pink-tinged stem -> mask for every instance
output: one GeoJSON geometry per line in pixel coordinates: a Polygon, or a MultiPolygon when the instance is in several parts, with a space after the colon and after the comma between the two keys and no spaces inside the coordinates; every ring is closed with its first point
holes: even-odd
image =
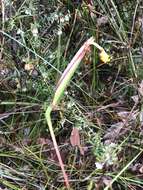
{"type": "Polygon", "coordinates": [[[49,128],[50,133],[53,143],[56,153],[59,163],[60,166],[62,171],[66,187],[67,187],[69,190],[70,186],[69,182],[68,177],[65,171],[63,162],[61,156],[60,151],[59,151],[57,142],[55,136],[52,125],[51,118],[51,114],[52,108],[50,105],[47,109],[45,114],[49,128]]]}

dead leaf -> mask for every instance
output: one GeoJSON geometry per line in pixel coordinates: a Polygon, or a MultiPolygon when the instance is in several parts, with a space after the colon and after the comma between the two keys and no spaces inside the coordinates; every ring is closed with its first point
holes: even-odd
{"type": "Polygon", "coordinates": [[[77,128],[73,128],[70,138],[71,145],[74,146],[79,146],[80,145],[80,141],[79,130],[77,128]]]}
{"type": "Polygon", "coordinates": [[[126,120],[131,121],[135,121],[137,117],[138,112],[137,111],[133,112],[123,111],[118,112],[117,114],[124,123],[126,120]]]}
{"type": "Polygon", "coordinates": [[[114,124],[108,129],[106,133],[103,137],[104,140],[112,140],[110,141],[114,140],[113,141],[119,136],[120,132],[123,127],[124,123],[123,125],[123,122],[119,122],[115,124],[114,124]]]}
{"type": "Polygon", "coordinates": [[[97,24],[98,26],[102,26],[108,23],[108,17],[107,16],[103,16],[97,19],[97,24]]]}
{"type": "Polygon", "coordinates": [[[124,127],[124,123],[122,122],[118,122],[118,123],[111,125],[111,127],[107,130],[105,135],[103,136],[104,142],[104,144],[111,144],[111,143],[116,141],[117,140],[121,137],[127,134],[130,129],[130,127],[124,127]]]}
{"type": "Polygon", "coordinates": [[[135,95],[131,97],[134,102],[134,103],[138,104],[139,102],[139,96],[137,95],[135,95]]]}
{"type": "Polygon", "coordinates": [[[80,139],[79,130],[77,128],[73,128],[72,133],[71,131],[70,142],[73,147],[76,146],[79,148],[81,154],[84,155],[84,153],[83,149],[80,144],[80,139]]]}

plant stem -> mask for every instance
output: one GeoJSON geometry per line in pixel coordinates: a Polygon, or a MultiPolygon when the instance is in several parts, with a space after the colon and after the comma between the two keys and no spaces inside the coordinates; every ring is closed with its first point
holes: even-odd
{"type": "Polygon", "coordinates": [[[69,189],[70,187],[68,179],[68,177],[65,171],[63,162],[59,151],[55,136],[53,129],[51,120],[51,116],[52,106],[50,105],[47,109],[45,113],[45,115],[49,128],[50,133],[53,143],[56,153],[56,154],[58,158],[59,163],[62,171],[65,182],[67,188],[69,189]]]}

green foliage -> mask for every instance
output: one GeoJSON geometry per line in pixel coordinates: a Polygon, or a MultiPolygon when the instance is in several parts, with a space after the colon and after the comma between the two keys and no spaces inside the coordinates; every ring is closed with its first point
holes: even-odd
{"type": "Polygon", "coordinates": [[[87,0],[80,3],[80,1],[33,0],[17,1],[6,0],[2,2],[0,8],[1,12],[0,33],[1,38],[0,53],[0,123],[1,127],[0,132],[0,170],[1,178],[0,182],[1,188],[16,189],[64,189],[63,179],[57,161],[45,119],[44,112],[50,102],[61,74],[64,70],[69,62],[81,46],[90,36],[94,36],[97,42],[113,55],[112,61],[108,66],[101,63],[99,60],[98,50],[92,48],[92,53],[88,52],[87,60],[82,60],[82,65],[73,77],[71,82],[65,92],[65,96],[57,110],[52,112],[52,121],[56,139],[58,142],[64,163],[73,189],[87,189],[98,188],[103,189],[108,187],[107,183],[112,182],[112,189],[141,189],[143,184],[140,178],[142,173],[141,160],[142,143],[141,139],[142,135],[142,82],[143,76],[142,72],[143,68],[142,63],[142,10],[141,1],[127,1],[103,0],[93,1],[93,6],[87,4],[87,0]],[[124,125],[114,142],[109,144],[105,144],[104,137],[111,126],[122,121],[124,125]],[[80,131],[81,145],[83,148],[85,155],[80,155],[78,148],[72,147],[69,141],[71,132],[73,127],[77,127],[80,131]],[[124,117],[118,116],[120,112],[129,114],[124,117]],[[34,69],[29,70],[25,69],[27,65],[34,69]],[[64,116],[58,116],[60,112],[64,116]]]}

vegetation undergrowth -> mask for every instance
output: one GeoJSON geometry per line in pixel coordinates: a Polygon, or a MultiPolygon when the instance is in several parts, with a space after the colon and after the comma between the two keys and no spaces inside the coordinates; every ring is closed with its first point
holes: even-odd
{"type": "MultiPolygon", "coordinates": [[[[0,55],[0,160],[0,189],[29,189],[27,190],[35,189],[40,190],[45,189],[65,189],[65,182],[47,124],[45,116],[45,111],[52,101],[52,98],[57,89],[57,93],[62,93],[56,86],[62,84],[63,78],[61,75],[80,48],[92,35],[96,42],[102,46],[112,57],[110,64],[105,64],[100,60],[99,51],[96,47],[92,47],[92,51],[88,51],[81,61],[82,63],[71,80],[71,84],[63,86],[64,97],[56,108],[50,112],[53,131],[58,145],[62,161],[67,174],[71,189],[117,189],[142,189],[143,183],[142,176],[143,172],[142,159],[143,154],[142,141],[143,108],[142,104],[143,90],[143,67],[142,58],[143,54],[142,45],[143,40],[142,35],[143,26],[142,7],[142,1],[138,0],[135,5],[134,1],[99,0],[95,1],[67,1],[61,0],[45,1],[33,0],[17,1],[7,0],[1,2],[0,8],[1,12],[0,33],[1,40],[0,55]]],[[[58,101],[58,95],[56,95],[56,101],[58,101]]]]}

